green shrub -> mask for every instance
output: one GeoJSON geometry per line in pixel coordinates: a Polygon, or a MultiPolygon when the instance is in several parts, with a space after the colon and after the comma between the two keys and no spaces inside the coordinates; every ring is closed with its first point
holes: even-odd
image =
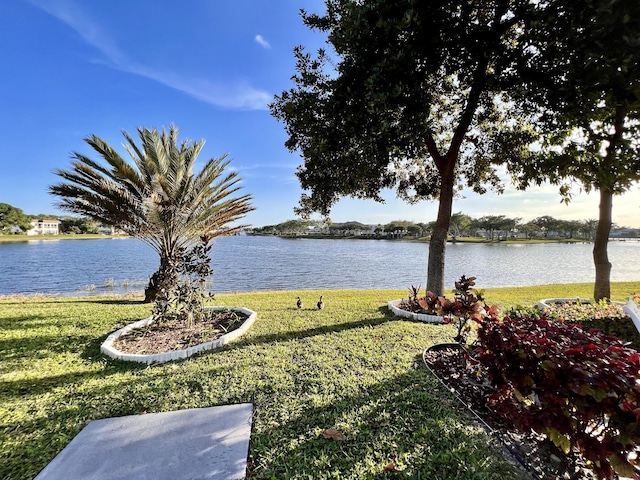
{"type": "Polygon", "coordinates": [[[574,323],[579,323],[585,320],[598,319],[621,318],[629,318],[620,304],[603,301],[594,303],[589,300],[582,300],[578,299],[577,301],[561,302],[553,303],[549,306],[541,310],[546,317],[555,318],[574,323]]]}
{"type": "Polygon", "coordinates": [[[601,330],[606,334],[613,335],[630,343],[633,348],[640,351],[640,336],[631,319],[624,311],[620,304],[601,301],[594,304],[588,300],[572,302],[556,303],[542,310],[544,317],[556,319],[564,322],[582,325],[586,331],[595,328],[601,330]]]}
{"type": "Polygon", "coordinates": [[[607,317],[609,318],[585,319],[580,322],[585,330],[594,329],[598,329],[608,335],[613,335],[629,343],[631,347],[639,351],[640,351],[640,335],[632,321],[629,317],[607,317]]]}
{"type": "Polygon", "coordinates": [[[207,280],[213,273],[209,253],[212,247],[210,243],[211,237],[201,236],[201,241],[188,250],[184,247],[178,248],[178,261],[174,263],[169,263],[167,269],[172,270],[168,275],[177,279],[173,284],[169,283],[159,289],[152,312],[153,320],[158,323],[171,318],[177,318],[191,326],[194,321],[202,320],[207,313],[204,308],[206,301],[213,298],[212,294],[206,290],[207,280]]]}

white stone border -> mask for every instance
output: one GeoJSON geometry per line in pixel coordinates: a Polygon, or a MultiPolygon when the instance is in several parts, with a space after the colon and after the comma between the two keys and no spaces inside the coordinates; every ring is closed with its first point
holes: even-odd
{"type": "Polygon", "coordinates": [[[150,364],[155,363],[162,363],[175,360],[184,359],[201,352],[214,349],[234,341],[247,332],[254,322],[258,313],[248,309],[239,307],[206,307],[207,310],[218,311],[231,310],[241,312],[249,316],[240,327],[212,341],[190,347],[186,349],[155,354],[136,354],[124,353],[115,348],[113,344],[117,338],[128,333],[132,330],[145,327],[149,325],[153,322],[151,317],[137,321],[124,327],[109,335],[100,348],[102,353],[114,359],[150,364]]]}
{"type": "Polygon", "coordinates": [[[539,301],[537,305],[537,309],[543,310],[546,308],[552,307],[553,304],[577,303],[577,302],[590,304],[594,301],[590,298],[547,298],[539,301]]]}
{"type": "Polygon", "coordinates": [[[427,314],[422,314],[411,312],[397,307],[404,300],[398,299],[400,300],[393,300],[388,302],[388,308],[394,315],[411,319],[421,321],[428,323],[444,323],[443,317],[435,315],[427,314]]]}
{"type": "Polygon", "coordinates": [[[640,309],[633,299],[634,298],[628,297],[627,302],[624,306],[623,309],[630,317],[639,333],[640,333],[640,309]]]}
{"type": "MultiPolygon", "coordinates": [[[[593,304],[593,300],[590,298],[579,298],[549,298],[540,300],[537,305],[537,308],[542,311],[546,308],[550,308],[554,304],[561,303],[559,304],[568,303],[577,303],[577,302],[589,304],[593,304]]],[[[622,302],[615,301],[610,303],[616,304],[621,306],[626,305],[622,302]]]]}

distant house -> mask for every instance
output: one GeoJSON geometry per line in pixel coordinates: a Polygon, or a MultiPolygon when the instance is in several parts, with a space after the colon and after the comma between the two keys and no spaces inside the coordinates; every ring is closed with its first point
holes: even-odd
{"type": "Polygon", "coordinates": [[[41,235],[59,235],[59,226],[61,222],[57,220],[53,219],[37,219],[37,220],[31,220],[32,228],[25,233],[30,236],[41,235]]]}

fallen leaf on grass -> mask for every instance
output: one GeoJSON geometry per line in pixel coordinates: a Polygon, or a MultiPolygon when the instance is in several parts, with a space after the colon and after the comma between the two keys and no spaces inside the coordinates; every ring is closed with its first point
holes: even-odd
{"type": "Polygon", "coordinates": [[[332,439],[338,441],[342,441],[346,440],[346,437],[339,431],[333,428],[331,428],[324,430],[323,433],[324,438],[328,439],[332,439]]]}

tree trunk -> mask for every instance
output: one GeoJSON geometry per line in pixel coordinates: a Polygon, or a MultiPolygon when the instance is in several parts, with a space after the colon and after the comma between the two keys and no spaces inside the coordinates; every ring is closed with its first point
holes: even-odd
{"type": "Polygon", "coordinates": [[[594,240],[593,255],[595,270],[594,300],[610,299],[610,275],[612,266],[608,258],[608,243],[612,222],[612,201],[613,195],[611,191],[606,189],[600,189],[599,219],[594,240]]]}
{"type": "Polygon", "coordinates": [[[175,267],[176,262],[162,256],[161,259],[159,269],[152,275],[146,288],[145,289],[145,297],[143,303],[153,303],[161,291],[172,291],[178,285],[178,274],[175,267]]]}
{"type": "Polygon", "coordinates": [[[441,173],[441,187],[439,201],[438,213],[435,226],[430,239],[429,246],[427,273],[427,291],[430,291],[439,296],[444,294],[444,274],[446,243],[451,220],[453,197],[454,177],[453,170],[454,162],[452,162],[441,173]]]}
{"type": "Polygon", "coordinates": [[[149,280],[148,284],[145,288],[145,295],[143,303],[153,303],[158,295],[159,288],[158,286],[160,282],[161,272],[160,274],[161,269],[153,273],[149,280]]]}

